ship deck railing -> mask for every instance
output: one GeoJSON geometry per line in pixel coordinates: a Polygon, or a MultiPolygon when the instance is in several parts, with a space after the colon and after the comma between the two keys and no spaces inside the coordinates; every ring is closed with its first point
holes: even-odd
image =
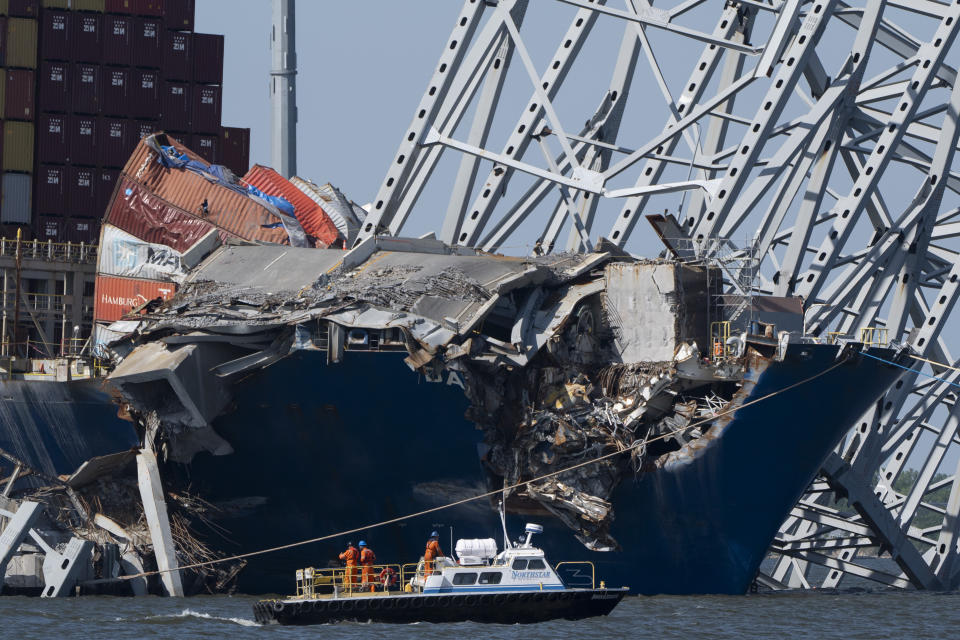
{"type": "Polygon", "coordinates": [[[0,241],[0,256],[16,258],[18,243],[19,245],[21,258],[80,264],[96,264],[98,255],[98,248],[96,244],[78,243],[57,243],[50,241],[44,242],[36,239],[28,241],[7,238],[3,237],[0,241]]]}
{"type": "Polygon", "coordinates": [[[380,565],[326,568],[307,567],[296,571],[296,598],[305,598],[312,599],[323,598],[396,594],[401,591],[404,583],[402,579],[403,571],[400,564],[386,564],[380,565]],[[384,585],[382,575],[385,570],[390,573],[392,579],[388,585],[384,585]],[[367,569],[368,580],[364,580],[364,569],[367,569]]]}

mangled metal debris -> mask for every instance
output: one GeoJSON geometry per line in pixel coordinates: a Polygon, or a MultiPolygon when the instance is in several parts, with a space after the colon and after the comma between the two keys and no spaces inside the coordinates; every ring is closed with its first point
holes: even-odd
{"type": "Polygon", "coordinates": [[[627,474],[643,473],[705,431],[685,429],[692,421],[732,399],[745,366],[727,344],[710,335],[711,267],[668,260],[637,260],[600,247],[596,253],[520,258],[487,255],[425,239],[372,238],[349,253],[282,246],[224,244],[187,275],[174,299],[140,317],[136,331],[109,346],[118,363],[110,378],[135,416],[156,416],[172,459],[186,464],[201,449],[223,456],[232,450],[211,425],[231,405],[233,381],[299,350],[326,349],[329,362],[337,362],[343,352],[375,342],[380,350],[405,351],[411,370],[461,386],[471,405],[467,416],[484,432],[486,469],[509,486],[610,452],[633,448],[632,453],[531,484],[510,499],[557,515],[591,549],[618,548],[608,529],[615,516],[609,497],[627,474]],[[652,436],[661,436],[651,447],[635,447],[652,436]],[[720,349],[706,358],[699,347],[720,349]]]}

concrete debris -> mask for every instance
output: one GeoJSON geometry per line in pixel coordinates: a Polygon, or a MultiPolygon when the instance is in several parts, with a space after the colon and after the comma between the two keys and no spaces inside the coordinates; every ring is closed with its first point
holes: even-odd
{"type": "MultiPolygon", "coordinates": [[[[0,517],[4,522],[0,539],[0,587],[10,594],[62,597],[78,594],[145,595],[150,592],[183,595],[205,591],[220,593],[229,590],[244,562],[226,563],[189,572],[189,589],[181,585],[177,571],[164,575],[159,579],[138,578],[118,581],[117,577],[222,557],[203,544],[191,530],[194,522],[210,525],[218,508],[188,495],[159,493],[159,475],[150,482],[138,482],[134,468],[144,454],[135,450],[88,460],[73,475],[53,479],[20,463],[22,470],[0,500],[0,517]],[[166,528],[168,535],[162,536],[163,523],[145,509],[157,510],[161,506],[172,508],[166,528]],[[157,540],[163,540],[165,556],[157,562],[157,540]],[[46,482],[42,486],[21,481],[30,477],[46,482]],[[149,502],[142,495],[150,492],[149,502]]],[[[0,457],[9,459],[11,455],[0,450],[0,457]]]]}

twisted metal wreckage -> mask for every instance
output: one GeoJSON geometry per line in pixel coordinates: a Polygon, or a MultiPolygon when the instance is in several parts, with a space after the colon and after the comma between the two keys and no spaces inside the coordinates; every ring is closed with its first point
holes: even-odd
{"type": "Polygon", "coordinates": [[[231,447],[210,425],[232,403],[231,383],[252,371],[268,366],[296,350],[327,349],[329,362],[337,363],[344,351],[377,343],[381,349],[406,350],[406,363],[424,377],[462,387],[471,405],[467,416],[484,432],[486,468],[509,485],[612,451],[626,449],[655,434],[673,434],[656,448],[637,447],[628,455],[528,485],[521,494],[564,520],[591,549],[617,546],[607,531],[614,512],[608,499],[625,472],[647,470],[663,462],[660,456],[702,435],[699,430],[677,431],[731,398],[743,375],[742,342],[735,338],[721,350],[730,357],[702,359],[696,344],[707,344],[709,267],[666,260],[640,261],[614,251],[514,259],[451,248],[433,239],[374,238],[350,252],[263,246],[224,246],[195,269],[173,300],[147,314],[136,332],[110,346],[120,361],[109,378],[140,423],[154,426],[169,458],[186,464],[198,450],[227,455],[231,447]]]}

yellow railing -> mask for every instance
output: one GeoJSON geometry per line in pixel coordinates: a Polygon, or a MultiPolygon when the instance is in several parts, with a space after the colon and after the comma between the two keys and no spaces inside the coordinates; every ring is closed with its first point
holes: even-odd
{"type": "MultiPolygon", "coordinates": [[[[97,245],[82,243],[55,243],[51,241],[44,242],[37,240],[30,241],[20,241],[20,250],[22,259],[36,259],[85,264],[94,264],[97,260],[97,245]]],[[[0,238],[0,256],[12,257],[16,256],[17,239],[0,238]]]]}
{"type": "MultiPolygon", "coordinates": [[[[590,587],[591,589],[595,588],[595,568],[593,563],[588,561],[564,561],[566,562],[561,562],[554,566],[554,570],[557,574],[563,580],[560,570],[561,566],[572,566],[576,565],[581,566],[588,567],[590,572],[590,587]]],[[[567,585],[569,586],[582,588],[582,585],[567,585]]],[[[565,585],[566,581],[564,581],[565,585]]]]}
{"type": "Polygon", "coordinates": [[[60,357],[81,357],[87,350],[89,338],[68,338],[56,343],[50,343],[28,338],[24,341],[19,342],[1,341],[0,355],[11,355],[39,359],[52,359],[60,357]]]}
{"type": "Polygon", "coordinates": [[[711,357],[718,359],[722,359],[729,356],[729,349],[727,342],[730,336],[731,327],[729,321],[719,321],[711,323],[710,327],[711,343],[711,357]]]}
{"type": "Polygon", "coordinates": [[[834,344],[841,338],[845,337],[847,335],[843,332],[828,332],[826,335],[828,344],[834,344]]]}
{"type": "Polygon", "coordinates": [[[296,571],[296,598],[309,598],[336,593],[343,596],[399,591],[402,587],[402,568],[396,564],[381,565],[332,568],[320,568],[308,567],[296,571]],[[385,576],[390,576],[390,581],[385,580],[385,576]]]}
{"type": "Polygon", "coordinates": [[[888,332],[886,327],[863,327],[860,332],[860,342],[868,346],[878,346],[885,347],[888,343],[888,332]]]}

